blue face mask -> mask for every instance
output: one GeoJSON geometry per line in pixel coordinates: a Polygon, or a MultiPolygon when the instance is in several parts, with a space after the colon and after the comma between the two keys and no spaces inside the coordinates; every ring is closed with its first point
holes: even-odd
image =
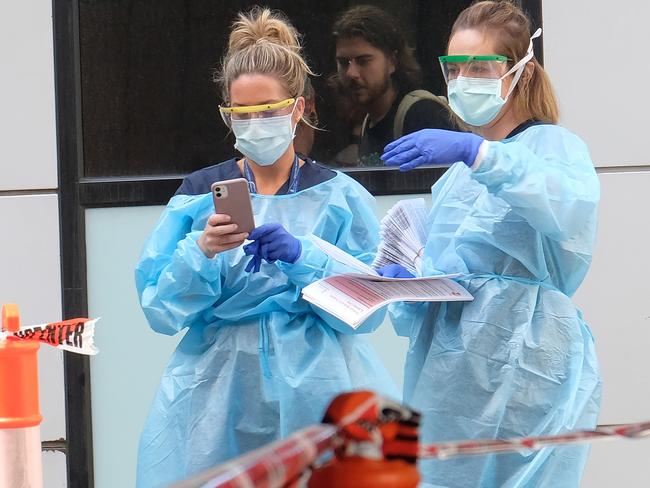
{"type": "Polygon", "coordinates": [[[293,110],[291,114],[265,118],[253,118],[246,120],[232,120],[232,129],[236,139],[235,148],[239,151],[248,159],[261,166],[269,166],[275,163],[291,144],[294,137],[295,129],[292,123],[293,110]]]}
{"type": "Polygon", "coordinates": [[[448,82],[448,97],[450,108],[465,122],[473,126],[484,126],[495,119],[513,91],[524,70],[526,63],[534,56],[532,40],[542,34],[539,28],[531,38],[527,54],[506,73],[500,78],[473,78],[460,76],[448,82]],[[502,80],[514,72],[514,76],[505,98],[501,98],[502,88],[502,80]]]}

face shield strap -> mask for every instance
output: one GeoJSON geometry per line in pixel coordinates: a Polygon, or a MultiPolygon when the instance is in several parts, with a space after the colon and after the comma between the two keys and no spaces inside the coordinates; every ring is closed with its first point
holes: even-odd
{"type": "Polygon", "coordinates": [[[531,35],[529,46],[527,50],[527,54],[518,62],[507,72],[500,78],[503,79],[511,74],[516,71],[513,80],[505,97],[505,100],[507,100],[514,89],[523,72],[525,68],[526,63],[532,59],[534,55],[533,44],[533,39],[537,38],[542,34],[542,29],[538,28],[532,36],[531,35]]]}

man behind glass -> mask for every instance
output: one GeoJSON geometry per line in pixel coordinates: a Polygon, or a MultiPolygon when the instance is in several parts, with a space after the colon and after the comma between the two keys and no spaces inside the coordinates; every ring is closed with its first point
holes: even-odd
{"type": "Polygon", "coordinates": [[[337,78],[350,102],[360,105],[366,114],[360,129],[358,157],[360,166],[381,166],[379,158],[385,145],[401,136],[425,128],[455,129],[444,97],[438,97],[421,89],[421,69],[414,56],[413,50],[408,47],[401,30],[392,17],[378,7],[367,5],[359,5],[344,11],[333,25],[333,35],[336,45],[337,78]]]}

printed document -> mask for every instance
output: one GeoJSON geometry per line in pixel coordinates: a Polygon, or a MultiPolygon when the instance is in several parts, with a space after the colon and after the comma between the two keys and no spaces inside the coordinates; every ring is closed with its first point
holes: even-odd
{"type": "Polygon", "coordinates": [[[474,298],[460,284],[453,280],[457,275],[445,275],[405,279],[399,278],[389,278],[378,276],[375,270],[332,245],[315,236],[309,236],[312,241],[332,258],[360,272],[333,275],[314,282],[303,289],[303,298],[318,307],[326,311],[354,328],[358,327],[368,317],[383,306],[391,302],[402,301],[422,302],[427,301],[470,301],[474,298]]]}

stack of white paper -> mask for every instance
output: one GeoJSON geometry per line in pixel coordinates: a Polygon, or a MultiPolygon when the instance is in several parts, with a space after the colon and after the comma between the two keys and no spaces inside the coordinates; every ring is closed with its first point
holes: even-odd
{"type": "Polygon", "coordinates": [[[382,241],[379,246],[373,266],[377,268],[390,264],[397,264],[401,265],[414,275],[419,275],[421,271],[421,262],[422,254],[427,237],[426,232],[426,221],[428,212],[424,198],[402,200],[389,210],[381,222],[380,234],[382,241]]]}

